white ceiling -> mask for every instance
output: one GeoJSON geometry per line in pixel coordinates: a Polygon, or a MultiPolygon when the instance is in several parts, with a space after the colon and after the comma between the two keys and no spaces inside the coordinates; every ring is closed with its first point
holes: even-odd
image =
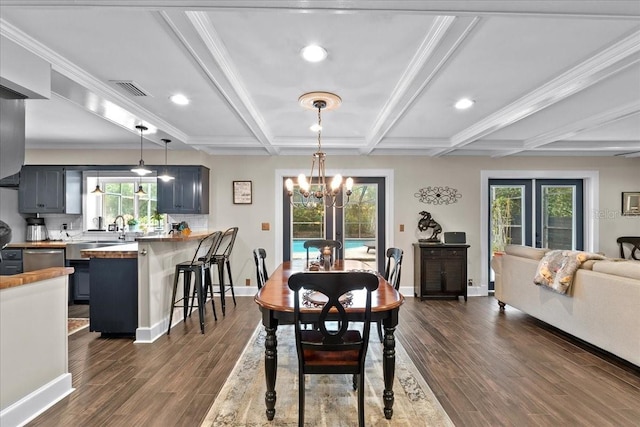
{"type": "Polygon", "coordinates": [[[327,153],[375,155],[477,155],[481,156],[546,155],[640,156],[640,1],[377,1],[214,1],[0,0],[0,34],[52,63],[52,99],[27,101],[27,148],[136,148],[140,140],[135,125],[143,122],[158,132],[149,135],[146,148],[162,148],[161,137],[173,139],[170,149],[196,149],[212,154],[285,155],[311,153],[316,147],[316,135],[308,129],[316,120],[316,113],[299,107],[298,96],[310,91],[330,91],[344,100],[339,110],[323,112],[323,147],[327,153]],[[306,63],[300,56],[300,49],[313,41],[328,50],[328,58],[322,63],[306,63]],[[114,80],[131,80],[149,96],[134,97],[113,84],[114,80]],[[475,107],[460,112],[452,106],[461,96],[475,99],[475,107]],[[180,92],[192,99],[184,108],[171,103],[168,96],[180,92]]]}

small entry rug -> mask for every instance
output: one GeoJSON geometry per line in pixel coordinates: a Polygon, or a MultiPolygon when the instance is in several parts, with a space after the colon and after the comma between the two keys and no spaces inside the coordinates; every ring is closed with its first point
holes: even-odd
{"type": "MultiPolygon", "coordinates": [[[[266,419],[264,397],[266,389],[264,367],[264,348],[265,334],[263,326],[259,325],[202,423],[202,427],[243,426],[297,426],[298,404],[297,356],[292,325],[278,327],[278,366],[276,386],[277,397],[275,418],[270,422],[266,419]]],[[[384,384],[382,374],[382,346],[376,335],[372,334],[367,357],[367,367],[365,375],[365,425],[370,426],[453,426],[452,422],[424,380],[400,343],[396,340],[396,372],[393,390],[395,395],[393,420],[384,419],[382,395],[384,384]]],[[[310,375],[306,380],[305,425],[318,427],[357,426],[357,392],[352,389],[352,375],[310,375]]]]}
{"type": "Polygon", "coordinates": [[[72,334],[88,327],[89,325],[89,319],[87,318],[68,318],[68,335],[72,335],[72,334]]]}

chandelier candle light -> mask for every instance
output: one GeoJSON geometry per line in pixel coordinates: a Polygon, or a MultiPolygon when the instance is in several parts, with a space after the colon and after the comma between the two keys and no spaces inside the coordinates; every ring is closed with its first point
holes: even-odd
{"type": "Polygon", "coordinates": [[[146,126],[142,125],[137,125],[136,128],[140,130],[140,158],[139,165],[136,167],[131,169],[131,171],[141,176],[144,176],[148,174],[152,173],[152,171],[146,168],[144,162],[142,152],[143,148],[143,131],[149,130],[146,126]]]}
{"type": "MultiPolygon", "coordinates": [[[[315,198],[317,202],[324,201],[326,207],[336,207],[340,208],[346,206],[352,193],[353,183],[353,178],[347,178],[344,193],[348,199],[340,206],[336,206],[337,198],[342,186],[342,176],[336,173],[329,187],[326,182],[325,165],[326,153],[322,152],[321,137],[322,126],[321,113],[323,109],[330,110],[338,108],[341,104],[341,98],[333,93],[323,92],[311,92],[303,95],[299,98],[299,102],[302,107],[313,110],[317,109],[318,115],[318,123],[311,128],[317,131],[317,138],[318,148],[312,157],[312,162],[311,171],[308,179],[302,172],[298,177],[297,181],[302,201],[303,206],[307,206],[313,203],[311,198],[315,198]]],[[[285,185],[290,199],[290,202],[293,206],[294,183],[290,178],[285,181],[285,185]]]]}

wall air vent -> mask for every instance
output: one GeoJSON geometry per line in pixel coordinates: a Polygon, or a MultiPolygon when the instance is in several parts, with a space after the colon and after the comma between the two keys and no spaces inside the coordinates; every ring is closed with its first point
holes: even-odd
{"type": "Polygon", "coordinates": [[[131,95],[136,97],[145,96],[150,96],[146,91],[141,88],[138,84],[133,81],[121,80],[111,80],[110,82],[126,92],[131,95]]]}

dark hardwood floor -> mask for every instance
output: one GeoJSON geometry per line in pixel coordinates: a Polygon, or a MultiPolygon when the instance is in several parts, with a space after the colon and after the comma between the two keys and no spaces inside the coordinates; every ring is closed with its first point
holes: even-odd
{"type": "MultiPolygon", "coordinates": [[[[419,301],[409,298],[401,310],[397,336],[453,421],[456,426],[519,426],[528,425],[551,426],[563,425],[584,426],[640,426],[640,369],[603,354],[508,306],[506,312],[500,312],[494,298],[472,297],[467,302],[450,300],[419,301]]],[[[152,344],[136,345],[129,339],[106,339],[85,329],[69,338],[69,363],[76,391],[29,424],[35,426],[198,426],[259,321],[260,314],[252,298],[239,297],[237,307],[227,306],[227,315],[214,322],[209,309],[205,335],[200,334],[196,316],[174,327],[170,337],[164,336],[152,344]]]]}

